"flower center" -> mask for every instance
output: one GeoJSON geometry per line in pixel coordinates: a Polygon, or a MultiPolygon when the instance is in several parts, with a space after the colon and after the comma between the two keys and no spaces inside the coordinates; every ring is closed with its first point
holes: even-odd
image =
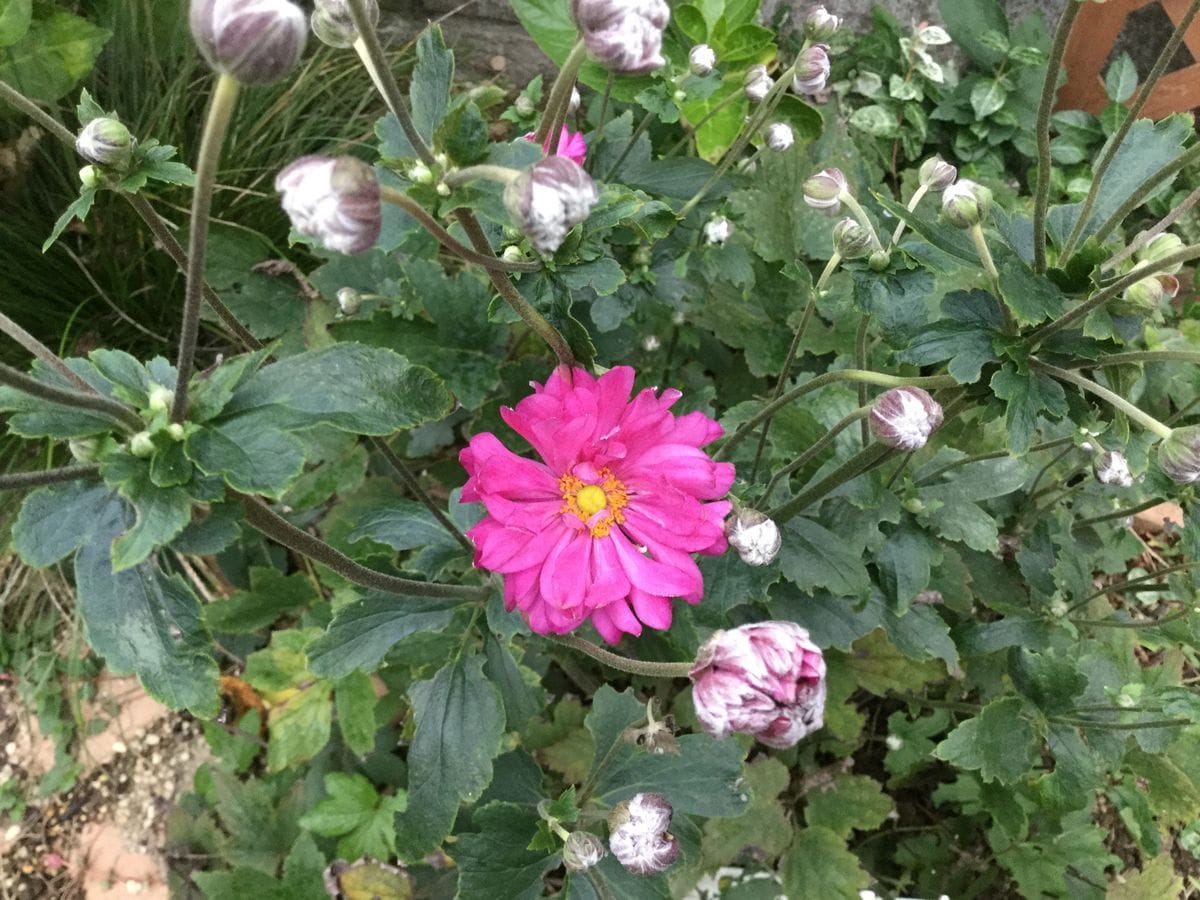
{"type": "Polygon", "coordinates": [[[613,524],[620,524],[624,522],[623,508],[627,505],[628,499],[626,488],[606,467],[597,473],[603,481],[599,484],[586,484],[574,475],[566,474],[560,478],[559,485],[564,502],[561,512],[573,514],[588,526],[592,537],[604,537],[608,535],[613,524]]]}

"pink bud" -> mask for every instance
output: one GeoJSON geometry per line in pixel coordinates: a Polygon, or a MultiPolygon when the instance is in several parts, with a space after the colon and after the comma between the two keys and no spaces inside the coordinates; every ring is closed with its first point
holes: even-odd
{"type": "Polygon", "coordinates": [[[644,74],[663,65],[665,60],[661,53],[662,36],[670,17],[670,10],[665,0],[571,0],[571,11],[588,51],[611,71],[632,74],[644,74]]]}
{"type": "Polygon", "coordinates": [[[720,738],[734,732],[751,734],[765,745],[778,749],[789,748],[806,735],[822,727],[826,692],[825,665],[821,651],[809,638],[808,631],[789,621],[768,621],[715,632],[701,647],[691,672],[695,712],[704,730],[720,738]]]}
{"type": "Polygon", "coordinates": [[[190,29],[200,51],[215,71],[231,75],[242,83],[269,83],[282,78],[299,63],[306,43],[308,28],[304,13],[289,0],[191,0],[189,15],[190,29]]]}
{"type": "Polygon", "coordinates": [[[556,251],[572,228],[584,221],[598,198],[598,191],[591,177],[579,166],[564,156],[552,156],[539,160],[508,184],[504,194],[505,205],[517,228],[528,237],[536,249],[551,253],[556,251]]]}
{"type": "Polygon", "coordinates": [[[353,157],[346,156],[334,158],[313,155],[299,158],[282,170],[275,179],[275,188],[283,194],[281,202],[298,233],[317,238],[326,248],[342,253],[353,254],[365,252],[375,244],[381,229],[381,207],[379,187],[373,171],[368,165],[353,157]]]}
{"type": "Polygon", "coordinates": [[[636,875],[652,875],[662,873],[675,862],[679,851],[677,839],[668,831],[673,814],[672,806],[664,795],[656,793],[640,793],[614,807],[609,816],[609,847],[614,856],[627,870],[636,875]]]}
{"type": "Polygon", "coordinates": [[[831,167],[817,173],[806,180],[802,186],[804,201],[810,207],[831,216],[835,215],[841,210],[841,197],[848,188],[848,184],[844,175],[840,169],[831,167]]]}
{"type": "Polygon", "coordinates": [[[797,61],[792,86],[797,93],[808,95],[817,95],[825,89],[831,70],[831,65],[828,55],[828,45],[817,43],[809,47],[800,54],[797,61]]]}
{"type": "Polygon", "coordinates": [[[896,387],[877,397],[869,418],[871,430],[880,442],[894,448],[911,451],[923,447],[932,433],[939,427],[943,420],[942,407],[924,389],[913,387],[896,387]]]}

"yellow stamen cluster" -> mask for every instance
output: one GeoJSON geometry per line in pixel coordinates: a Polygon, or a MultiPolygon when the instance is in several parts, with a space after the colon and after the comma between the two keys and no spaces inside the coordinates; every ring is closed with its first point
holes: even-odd
{"type": "Polygon", "coordinates": [[[598,472],[604,480],[600,485],[585,484],[575,476],[567,474],[560,477],[559,484],[564,502],[561,512],[574,514],[585,523],[600,511],[607,509],[607,514],[591,525],[590,532],[592,537],[604,537],[608,535],[613,524],[622,524],[624,520],[622,509],[627,505],[628,497],[625,486],[605,467],[598,472]]]}

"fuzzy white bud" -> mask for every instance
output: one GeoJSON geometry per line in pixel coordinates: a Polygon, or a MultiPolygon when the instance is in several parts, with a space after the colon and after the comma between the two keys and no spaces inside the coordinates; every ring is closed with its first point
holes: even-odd
{"type": "Polygon", "coordinates": [[[794,144],[794,135],[790,126],[785,123],[776,122],[769,125],[766,131],[766,143],[769,149],[776,152],[784,152],[794,144]]]}
{"type": "Polygon", "coordinates": [[[870,428],[880,442],[894,448],[910,451],[923,447],[931,435],[943,422],[943,412],[941,406],[923,389],[915,387],[898,387],[885,392],[876,399],[869,417],[870,428]]]}
{"type": "Polygon", "coordinates": [[[774,561],[781,547],[782,539],[779,528],[774,521],[761,512],[751,509],[741,509],[726,522],[725,531],[729,543],[738,553],[743,562],[752,566],[764,566],[774,561]]]}
{"type": "Polygon", "coordinates": [[[571,0],[571,12],[588,51],[607,68],[615,72],[631,74],[645,74],[663,65],[665,60],[661,53],[663,32],[669,23],[670,9],[665,0],[571,0]]]}
{"type": "Polygon", "coordinates": [[[134,142],[133,138],[126,126],[114,118],[99,117],[88,123],[77,136],[75,143],[77,152],[85,159],[98,165],[118,169],[126,168],[131,160],[134,142]]]}
{"type": "Polygon", "coordinates": [[[766,66],[762,64],[756,64],[749,67],[744,75],[743,86],[746,96],[752,103],[758,103],[765,99],[774,84],[774,80],[768,75],[766,66]]]}
{"type": "Polygon", "coordinates": [[[340,313],[345,316],[352,316],[356,314],[362,306],[363,300],[361,293],[357,290],[348,286],[344,286],[337,291],[336,296],[336,300],[340,313]]]}
{"type": "Polygon", "coordinates": [[[249,84],[268,83],[281,79],[299,64],[307,40],[308,24],[302,9],[287,0],[191,0],[189,22],[192,35],[201,53],[215,71],[235,77],[238,81],[249,84]]]}
{"type": "Polygon", "coordinates": [[[1094,473],[1097,480],[1103,484],[1130,487],[1134,482],[1125,456],[1119,451],[1106,451],[1098,456],[1094,464],[1094,473]]]}
{"type": "Polygon", "coordinates": [[[609,848],[618,861],[630,872],[637,875],[654,875],[666,871],[675,861],[679,854],[678,840],[668,831],[673,813],[672,806],[664,795],[655,793],[640,793],[614,807],[609,817],[609,848]]]}
{"type": "Polygon", "coordinates": [[[822,43],[816,43],[804,50],[798,57],[792,83],[793,90],[798,93],[811,96],[818,94],[825,90],[831,70],[831,65],[828,55],[828,46],[822,43]]]}
{"type": "Polygon", "coordinates": [[[716,65],[716,54],[712,47],[706,44],[696,44],[689,52],[689,68],[692,74],[702,76],[709,74],[716,65]]]}
{"type": "Polygon", "coordinates": [[[513,222],[538,250],[551,253],[557,250],[571,229],[585,220],[599,196],[594,181],[581,167],[565,156],[552,156],[540,160],[514,178],[505,189],[504,202],[513,222]]]}
{"type": "Polygon", "coordinates": [[[381,204],[379,186],[371,167],[354,157],[305,156],[294,161],[281,171],[275,181],[275,189],[283,194],[281,204],[299,233],[316,239],[328,249],[347,254],[363,253],[374,245],[381,231],[381,204]]]}
{"type": "Polygon", "coordinates": [[[723,244],[730,238],[734,230],[731,222],[725,216],[716,216],[705,223],[703,230],[706,243],[711,244],[723,244]]]}

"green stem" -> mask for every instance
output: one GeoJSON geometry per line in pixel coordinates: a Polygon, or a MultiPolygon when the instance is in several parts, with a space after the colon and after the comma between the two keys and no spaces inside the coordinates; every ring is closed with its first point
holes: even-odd
{"type": "Polygon", "coordinates": [[[0,474],[0,490],[17,490],[97,476],[100,468],[98,464],[86,464],[37,471],[0,474]]]}
{"type": "Polygon", "coordinates": [[[1122,723],[1102,722],[1083,719],[1074,719],[1066,717],[1053,717],[1048,720],[1054,723],[1068,725],[1088,729],[1111,730],[1139,730],[1145,728],[1174,727],[1184,727],[1192,723],[1188,719],[1168,719],[1154,720],[1132,723],[1122,723]]]}
{"type": "Polygon", "coordinates": [[[1160,53],[1147,76],[1140,86],[1125,116],[1114,134],[1106,144],[1094,168],[1089,191],[1079,211],[1078,217],[1060,255],[1060,261],[1064,266],[1073,253],[1092,214],[1107,172],[1138,115],[1148,100],[1158,81],[1175,55],[1193,21],[1200,10],[1200,0],[1192,0],[1186,12],[1176,26],[1170,38],[1160,53]]]}
{"type": "Polygon", "coordinates": [[[98,392],[45,345],[15,322],[0,312],[0,331],[6,334],[45,364],[54,369],[67,380],[85,393],[98,394],[98,392]]]}
{"type": "MultiPolygon", "coordinates": [[[[487,273],[498,293],[522,319],[529,328],[540,336],[552,350],[561,364],[571,370],[575,365],[575,359],[569,345],[560,332],[519,293],[507,275],[488,267],[487,273]]],[[[455,214],[475,249],[482,253],[494,253],[484,231],[470,210],[458,209],[455,214]]]]}
{"type": "Polygon", "coordinates": [[[1047,266],[1046,253],[1046,220],[1048,211],[1051,176],[1050,122],[1055,102],[1067,42],[1075,20],[1085,0],[1067,0],[1067,4],[1056,26],[1048,61],[1036,122],[1036,132],[1038,159],[1034,214],[1034,271],[1040,274],[1045,272],[1047,266]]]}
{"type": "Polygon", "coordinates": [[[1110,390],[1089,379],[1071,371],[1058,368],[1031,358],[1030,364],[1061,380],[1070,382],[1104,400],[1131,419],[1164,440],[1168,438],[1172,432],[1170,428],[1110,390]]]}
{"type": "Polygon", "coordinates": [[[560,69],[552,86],[543,115],[535,132],[535,143],[539,146],[544,146],[549,138],[548,155],[555,155],[570,99],[571,92],[574,87],[580,67],[585,60],[587,51],[583,40],[579,39],[575,43],[560,69]]]}
{"type": "Polygon", "coordinates": [[[68,129],[35,103],[4,81],[0,81],[0,97],[35,120],[65,143],[74,146],[76,136],[68,129]]]}
{"type": "MultiPolygon", "coordinates": [[[[866,370],[868,366],[867,351],[869,328],[871,317],[869,313],[864,312],[860,317],[855,339],[855,364],[858,369],[866,370]]],[[[863,407],[867,406],[869,394],[867,384],[860,382],[857,389],[858,403],[863,407]]],[[[870,433],[868,420],[863,416],[860,430],[861,442],[864,447],[870,443],[870,433]]]]}
{"type": "Polygon", "coordinates": [[[1068,609],[1068,613],[1073,612],[1100,597],[1112,593],[1118,593],[1155,580],[1169,574],[1190,569],[1200,564],[1200,560],[1173,565],[1134,579],[1128,579],[1103,587],[1073,604],[1068,609]]]}
{"type": "Polygon", "coordinates": [[[467,262],[489,269],[495,269],[507,272],[536,272],[543,268],[542,263],[538,261],[506,261],[491,254],[480,253],[469,248],[458,241],[429,213],[418,203],[402,192],[389,186],[381,185],[380,190],[381,199],[402,209],[416,220],[448,250],[467,262]]]}
{"type": "MultiPolygon", "coordinates": [[[[914,193],[906,207],[909,212],[914,212],[923,198],[929,192],[929,188],[926,184],[921,184],[914,193]]],[[[891,239],[891,246],[896,246],[906,227],[906,221],[901,219],[894,230],[891,239]]]]}
{"type": "Polygon", "coordinates": [[[655,118],[655,113],[647,112],[638,123],[617,160],[604,177],[604,181],[612,181],[618,173],[622,165],[636,144],[638,140],[655,118]]]}
{"type": "Polygon", "coordinates": [[[1169,228],[1200,201],[1200,187],[1198,187],[1165,216],[1150,228],[1140,233],[1121,251],[1102,263],[1101,270],[1105,272],[1114,269],[1169,228]]]}
{"type": "Polygon", "coordinates": [[[832,444],[838,434],[857,421],[866,419],[871,411],[872,405],[865,405],[848,414],[831,427],[827,432],[811,445],[794,460],[776,472],[769,482],[763,495],[762,504],[766,505],[779,482],[801,468],[832,444]]]}
{"type": "Polygon", "coordinates": [[[905,386],[928,388],[942,388],[958,386],[956,380],[948,375],[905,377],[854,369],[828,371],[781,395],[765,405],[756,415],[742,424],[722,445],[713,457],[718,460],[727,459],[731,450],[778,410],[810,392],[839,381],[864,382],[889,388],[905,386]]]}
{"type": "Polygon", "coordinates": [[[1071,368],[1097,368],[1138,363],[1151,363],[1176,361],[1200,364],[1200,352],[1194,351],[1170,350],[1157,350],[1153,351],[1138,351],[1114,354],[1096,360],[1074,363],[1071,368]]]}
{"type": "Polygon", "coordinates": [[[204,281],[205,260],[212,195],[219,165],[220,152],[240,88],[239,82],[232,75],[220,74],[218,78],[209,109],[201,141],[192,201],[183,319],[177,359],[177,378],[170,420],[177,423],[185,420],[188,410],[188,391],[197,340],[204,281]]]}
{"type": "Polygon", "coordinates": [[[601,105],[598,117],[598,122],[589,155],[594,154],[596,147],[604,140],[604,131],[607,124],[612,91],[615,79],[615,73],[609,70],[601,100],[601,105]]]}
{"type": "Polygon", "coordinates": [[[0,384],[4,384],[37,398],[61,405],[94,411],[106,415],[127,426],[135,433],[143,430],[144,424],[141,418],[132,410],[118,402],[94,392],[87,393],[55,387],[46,384],[6,364],[0,363],[0,384]]]}
{"type": "Polygon", "coordinates": [[[1079,526],[1095,524],[1114,519],[1125,518],[1152,508],[1163,502],[1161,498],[1153,498],[1135,506],[1118,510],[1104,514],[1078,520],[1074,524],[1079,526]]]}
{"type": "Polygon", "coordinates": [[[1078,626],[1115,628],[1122,629],[1135,629],[1155,627],[1185,618],[1193,614],[1191,609],[1184,608],[1166,616],[1154,619],[1122,621],[1118,620],[1095,620],[1070,618],[1071,623],[1078,626]]]}
{"type": "Polygon", "coordinates": [[[238,495],[244,506],[247,522],[257,530],[278,543],[329,568],[349,581],[367,588],[401,595],[448,599],[482,600],[492,591],[490,586],[450,585],[418,581],[392,575],[361,565],[323,541],[294,526],[278,515],[259,499],[246,495],[238,495]]]}
{"type": "Polygon", "coordinates": [[[442,179],[445,184],[453,189],[475,180],[487,180],[507,185],[520,176],[521,171],[507,167],[491,164],[477,164],[446,173],[442,179]]]}
{"type": "Polygon", "coordinates": [[[970,228],[971,236],[981,263],[990,280],[992,290],[996,297],[1002,313],[1003,319],[1002,331],[1006,334],[1015,334],[1019,329],[1015,320],[1001,291],[999,275],[993,259],[981,224],[977,223],[970,228]]]}
{"type": "Polygon", "coordinates": [[[558,635],[546,634],[544,638],[582,652],[609,667],[634,675],[663,678],[677,678],[688,677],[694,663],[664,663],[638,660],[622,656],[607,650],[591,642],[571,634],[558,635]]]}
{"type": "Polygon", "coordinates": [[[407,139],[421,161],[431,168],[437,164],[431,149],[417,130],[410,114],[404,97],[392,72],[382,45],[368,15],[366,0],[349,0],[349,10],[359,37],[355,44],[355,48],[393,116],[397,119],[407,139]]]}
{"type": "MultiPolygon", "coordinates": [[[[1111,232],[1123,223],[1133,211],[1143,205],[1153,190],[1176,175],[1180,171],[1200,158],[1200,144],[1197,144],[1162,166],[1141,182],[1133,192],[1096,230],[1093,235],[1097,242],[1103,242],[1111,232]]],[[[1187,210],[1182,202],[1171,214],[1180,216],[1187,210]]]]}
{"type": "Polygon", "coordinates": [[[795,497],[767,513],[768,517],[781,525],[841,485],[852,480],[876,467],[897,451],[883,444],[875,443],[861,450],[824,478],[814,484],[808,486],[795,497]]]}
{"type": "MultiPolygon", "coordinates": [[[[1012,455],[1010,450],[1004,449],[969,456],[942,466],[925,476],[916,482],[917,486],[924,486],[946,472],[972,463],[1008,457],[1012,455]]],[[[1026,453],[1031,453],[1055,448],[1067,444],[1073,443],[1073,437],[1065,437],[1031,446],[1026,453]]]]}
{"type": "Polygon", "coordinates": [[[440,507],[424,489],[416,477],[405,463],[388,445],[382,438],[370,438],[371,444],[381,454],[404,485],[431,513],[448,533],[467,551],[473,553],[475,549],[474,545],[458,527],[454,524],[440,507]]]}

